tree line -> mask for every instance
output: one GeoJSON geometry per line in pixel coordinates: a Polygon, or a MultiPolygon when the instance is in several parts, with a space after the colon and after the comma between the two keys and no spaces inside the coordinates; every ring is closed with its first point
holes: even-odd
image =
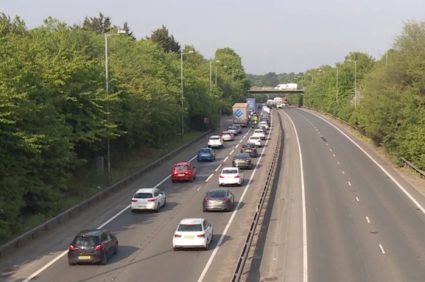
{"type": "Polygon", "coordinates": [[[398,163],[402,156],[421,169],[425,170],[425,70],[424,66],[425,58],[425,22],[417,22],[413,21],[405,24],[401,33],[396,38],[391,49],[386,52],[382,57],[376,60],[367,54],[359,52],[352,52],[347,55],[344,60],[333,66],[324,66],[306,71],[303,76],[298,82],[305,87],[304,105],[320,111],[329,113],[347,122],[356,127],[373,140],[376,145],[383,146],[398,163]]]}
{"type": "Polygon", "coordinates": [[[67,183],[71,176],[96,157],[106,155],[106,139],[119,151],[128,151],[135,148],[154,148],[181,133],[182,116],[185,129],[203,130],[217,126],[220,113],[228,108],[236,101],[241,101],[250,85],[238,54],[229,48],[216,49],[214,58],[206,59],[192,46],[181,47],[164,26],[156,30],[148,37],[138,40],[133,35],[127,23],[121,28],[112,24],[111,19],[101,14],[97,17],[85,18],[81,25],[70,25],[52,18],[46,19],[42,25],[29,30],[19,17],[12,18],[0,12],[0,233],[0,242],[21,231],[25,218],[39,214],[45,217],[53,216],[62,209],[60,202],[66,194],[72,193],[73,187],[67,183]],[[106,92],[105,50],[105,39],[108,45],[108,96],[106,92]],[[184,96],[181,92],[181,59],[183,58],[184,96]]]}

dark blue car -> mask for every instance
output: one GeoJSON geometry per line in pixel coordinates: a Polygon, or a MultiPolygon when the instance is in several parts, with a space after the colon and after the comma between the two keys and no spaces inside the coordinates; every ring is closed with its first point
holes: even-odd
{"type": "Polygon", "coordinates": [[[197,161],[214,161],[215,159],[215,154],[213,150],[214,149],[208,148],[204,148],[200,149],[197,155],[197,161]]]}

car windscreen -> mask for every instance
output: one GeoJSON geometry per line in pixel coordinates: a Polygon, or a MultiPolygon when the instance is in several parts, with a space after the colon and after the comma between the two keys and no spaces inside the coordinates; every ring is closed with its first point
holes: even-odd
{"type": "Polygon", "coordinates": [[[91,248],[99,244],[99,238],[95,236],[80,236],[76,237],[73,243],[73,245],[77,247],[78,248],[91,248]]]}
{"type": "Polygon", "coordinates": [[[178,228],[178,231],[186,232],[197,231],[202,231],[202,225],[200,224],[180,224],[178,228]]]}
{"type": "Polygon", "coordinates": [[[227,194],[228,193],[224,190],[215,190],[211,191],[208,191],[207,196],[209,198],[225,198],[227,194]]]}
{"type": "Polygon", "coordinates": [[[152,193],[144,192],[139,192],[141,193],[136,193],[134,196],[134,198],[143,199],[149,198],[153,198],[153,197],[152,193]]]}

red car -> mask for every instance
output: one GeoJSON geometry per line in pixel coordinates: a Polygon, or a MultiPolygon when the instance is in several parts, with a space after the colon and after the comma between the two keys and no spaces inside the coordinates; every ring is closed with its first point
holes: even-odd
{"type": "Polygon", "coordinates": [[[196,179],[196,174],[197,170],[195,166],[190,162],[179,162],[175,164],[174,165],[171,172],[171,179],[173,183],[177,181],[187,180],[191,182],[195,179],[196,179]]]}

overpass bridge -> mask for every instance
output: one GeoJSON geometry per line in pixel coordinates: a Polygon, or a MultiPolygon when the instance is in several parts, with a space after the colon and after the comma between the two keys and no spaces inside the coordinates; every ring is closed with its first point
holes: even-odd
{"type": "Polygon", "coordinates": [[[274,97],[278,97],[287,96],[289,100],[290,104],[295,105],[302,106],[303,100],[304,89],[277,89],[273,87],[262,87],[252,86],[248,91],[247,97],[256,98],[258,102],[266,102],[267,99],[273,99],[274,97]]]}

